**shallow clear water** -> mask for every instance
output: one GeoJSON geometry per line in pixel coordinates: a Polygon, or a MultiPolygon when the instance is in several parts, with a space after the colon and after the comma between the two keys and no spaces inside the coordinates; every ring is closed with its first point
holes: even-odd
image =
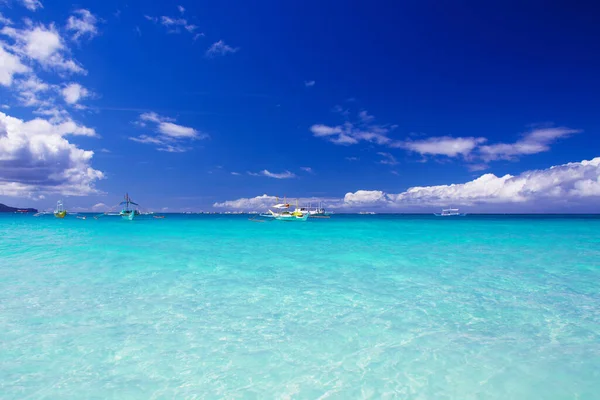
{"type": "Polygon", "coordinates": [[[334,216],[329,220],[312,220],[305,223],[253,223],[243,216],[168,216],[165,220],[141,219],[129,222],[112,217],[82,220],[0,214],[0,399],[163,398],[315,398],[498,399],[597,399],[600,392],[600,217],[547,217],[475,216],[460,218],[438,218],[426,216],[334,216]]]}

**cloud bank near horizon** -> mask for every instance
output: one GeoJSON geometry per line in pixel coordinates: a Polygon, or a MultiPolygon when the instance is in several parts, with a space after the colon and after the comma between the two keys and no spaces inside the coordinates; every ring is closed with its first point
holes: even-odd
{"type": "MultiPolygon", "coordinates": [[[[347,193],[342,199],[322,199],[328,208],[349,211],[367,209],[375,209],[392,212],[422,210],[429,207],[459,206],[482,211],[544,211],[562,209],[572,211],[584,211],[597,210],[600,197],[600,156],[590,160],[585,160],[551,167],[546,169],[527,171],[515,176],[509,174],[499,177],[491,173],[484,174],[469,182],[456,184],[412,187],[401,193],[388,193],[378,190],[359,190],[347,193]]],[[[276,197],[265,194],[252,198],[244,198],[214,203],[212,207],[236,210],[251,210],[268,208],[275,203],[276,197]]],[[[305,200],[315,202],[314,198],[305,200]]]]}

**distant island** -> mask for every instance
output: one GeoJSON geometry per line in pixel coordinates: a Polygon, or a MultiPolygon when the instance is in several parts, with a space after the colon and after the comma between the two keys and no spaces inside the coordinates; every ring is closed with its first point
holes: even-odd
{"type": "Polygon", "coordinates": [[[12,212],[33,213],[37,213],[38,211],[37,209],[31,208],[18,208],[7,206],[3,204],[0,203],[0,213],[3,212],[12,212]]]}

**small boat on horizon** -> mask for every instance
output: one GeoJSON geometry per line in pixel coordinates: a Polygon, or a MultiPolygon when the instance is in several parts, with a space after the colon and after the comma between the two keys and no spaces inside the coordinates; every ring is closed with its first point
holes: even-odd
{"type": "Polygon", "coordinates": [[[464,213],[460,213],[458,208],[449,208],[447,209],[443,209],[441,213],[434,213],[435,216],[445,217],[458,216],[463,216],[467,215],[464,213]]]}
{"type": "Polygon", "coordinates": [[[331,214],[330,213],[326,211],[321,202],[316,206],[314,208],[311,203],[307,206],[301,207],[300,206],[299,211],[303,213],[308,213],[310,218],[327,217],[331,214]]]}
{"type": "Polygon", "coordinates": [[[126,193],[124,201],[119,204],[124,206],[124,207],[119,214],[124,220],[129,220],[129,221],[133,220],[136,215],[140,215],[140,212],[136,209],[129,206],[132,205],[139,206],[138,204],[132,201],[128,194],[129,193],[126,193]]]}
{"type": "Polygon", "coordinates": [[[57,205],[55,210],[54,212],[54,216],[61,219],[65,217],[67,213],[61,200],[59,200],[58,202],[57,200],[57,205]]]}

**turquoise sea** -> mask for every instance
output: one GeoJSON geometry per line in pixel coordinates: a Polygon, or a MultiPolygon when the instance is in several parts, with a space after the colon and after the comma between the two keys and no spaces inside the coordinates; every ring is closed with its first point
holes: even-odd
{"type": "Polygon", "coordinates": [[[53,216],[0,215],[0,399],[263,399],[600,399],[600,216],[472,216],[452,218],[412,215],[334,215],[331,219],[294,223],[277,222],[255,223],[239,215],[169,215],[163,220],[148,218],[129,222],[113,217],[56,220],[53,216]]]}

